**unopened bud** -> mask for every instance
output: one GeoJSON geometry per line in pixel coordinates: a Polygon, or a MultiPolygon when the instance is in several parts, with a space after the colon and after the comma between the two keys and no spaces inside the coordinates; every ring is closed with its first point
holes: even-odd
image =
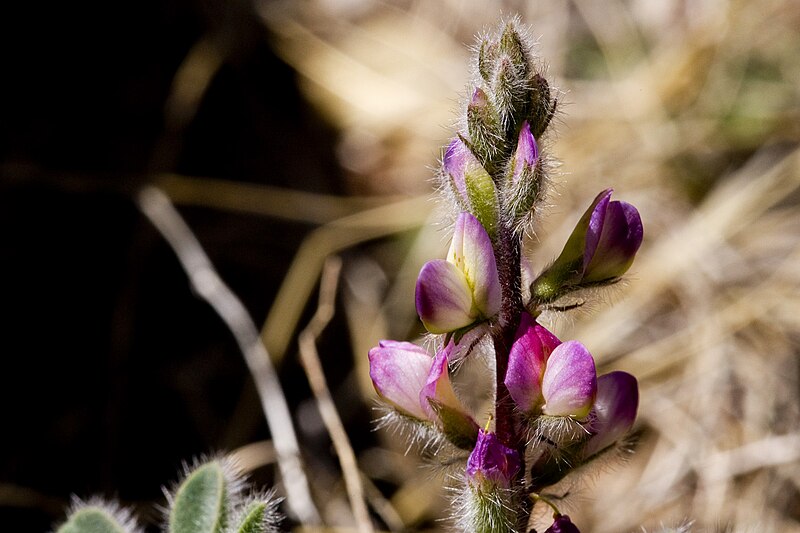
{"type": "Polygon", "coordinates": [[[508,489],[521,467],[520,454],[514,449],[507,446],[499,439],[495,433],[481,429],[474,448],[468,459],[466,474],[470,486],[481,486],[485,488],[489,485],[493,488],[497,487],[508,489]]]}
{"type": "Polygon", "coordinates": [[[499,44],[499,52],[507,55],[517,69],[521,76],[527,77],[529,66],[527,52],[514,22],[507,23],[505,28],[501,36],[499,44]]]}
{"type": "Polygon", "coordinates": [[[598,195],[576,226],[559,256],[551,266],[534,281],[531,288],[532,295],[540,301],[551,301],[559,296],[563,289],[594,285],[602,285],[612,283],[627,272],[643,239],[643,228],[640,216],[636,208],[629,203],[618,201],[609,201],[613,190],[607,189],[598,195]]]}
{"type": "Polygon", "coordinates": [[[493,76],[494,67],[496,62],[498,45],[487,40],[483,39],[480,44],[478,58],[478,69],[481,76],[486,82],[490,82],[493,76]]]}
{"type": "Polygon", "coordinates": [[[496,109],[482,89],[477,87],[467,108],[467,123],[471,146],[479,160],[490,174],[494,172],[494,163],[498,156],[504,153],[506,149],[506,143],[501,129],[500,118],[496,109]]]}
{"type": "Polygon", "coordinates": [[[501,121],[507,133],[512,130],[520,114],[528,106],[528,82],[525,76],[511,58],[504,54],[498,57],[493,79],[491,83],[495,101],[501,121]]]}
{"type": "Polygon", "coordinates": [[[513,211],[515,219],[520,219],[529,213],[536,203],[542,199],[544,188],[544,175],[539,157],[538,146],[526,120],[521,126],[515,150],[504,189],[504,207],[513,211]]]}
{"type": "Polygon", "coordinates": [[[490,236],[494,233],[497,220],[497,191],[493,180],[486,170],[470,149],[460,137],[456,137],[448,146],[445,152],[442,171],[445,179],[454,193],[461,209],[474,215],[480,222],[490,236]]]}
{"type": "Polygon", "coordinates": [[[537,73],[533,77],[533,81],[530,96],[530,108],[528,117],[531,127],[531,131],[535,138],[540,138],[548,126],[556,110],[557,101],[551,95],[551,91],[548,83],[544,77],[537,73]]]}

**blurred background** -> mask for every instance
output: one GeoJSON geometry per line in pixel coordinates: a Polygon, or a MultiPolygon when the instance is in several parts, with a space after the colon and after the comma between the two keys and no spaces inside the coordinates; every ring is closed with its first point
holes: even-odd
{"type": "Polygon", "coordinates": [[[585,532],[624,532],[694,522],[695,531],[800,531],[800,21],[800,4],[793,0],[627,0],[567,1],[168,0],[101,4],[16,5],[3,7],[3,95],[0,100],[0,258],[3,274],[0,470],[0,530],[46,532],[62,518],[71,496],[105,495],[135,509],[150,532],[160,523],[161,486],[175,480],[182,461],[218,450],[236,452],[258,485],[279,484],[272,443],[252,380],[233,336],[211,307],[194,293],[172,250],[136,206],[137,193],[150,184],[170,197],[223,278],[251,314],[279,372],[320,512],[333,531],[353,531],[354,519],[336,455],[298,356],[298,337],[316,311],[322,274],[336,291],[332,316],[313,335],[333,400],[353,447],[370,512],[378,529],[390,531],[448,531],[443,479],[432,473],[398,435],[375,429],[375,395],[368,377],[367,350],[383,338],[415,340],[422,332],[413,307],[413,285],[421,264],[444,253],[447,243],[432,199],[431,177],[469,88],[471,44],[501,17],[518,13],[529,29],[561,102],[557,134],[545,148],[562,162],[528,258],[536,270],[554,257],[585,206],[606,186],[640,209],[646,239],[626,284],[566,317],[543,317],[561,339],[581,339],[605,370],[624,369],[640,378],[641,398],[635,450],[628,461],[558,487],[568,497],[561,506],[585,532]]]}

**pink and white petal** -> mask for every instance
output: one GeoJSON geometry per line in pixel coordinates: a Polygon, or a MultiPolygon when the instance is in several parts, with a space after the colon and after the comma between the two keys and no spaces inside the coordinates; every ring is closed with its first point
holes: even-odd
{"type": "Polygon", "coordinates": [[[546,360],[540,340],[533,327],[529,327],[513,344],[510,351],[508,366],[504,382],[511,396],[518,408],[524,412],[530,413],[542,404],[542,397],[541,382],[545,367],[546,360]]]}
{"type": "Polygon", "coordinates": [[[545,360],[549,359],[550,356],[554,349],[561,344],[561,341],[551,332],[543,326],[537,323],[533,327],[533,332],[538,338],[541,345],[545,360]]]}
{"type": "Polygon", "coordinates": [[[386,340],[380,342],[378,346],[371,349],[369,353],[370,373],[375,389],[380,396],[404,414],[420,419],[427,419],[427,414],[421,407],[419,403],[419,394],[425,385],[428,377],[433,360],[424,349],[411,343],[386,340]]]}
{"type": "Polygon", "coordinates": [[[520,324],[516,334],[516,339],[510,351],[509,364],[504,382],[517,406],[525,412],[531,412],[542,404],[543,400],[541,385],[546,363],[551,353],[561,342],[554,334],[536,322],[534,318],[528,313],[522,313],[520,324]]]}
{"type": "Polygon", "coordinates": [[[471,214],[465,212],[460,214],[456,222],[453,239],[447,259],[464,272],[468,282],[473,291],[475,305],[485,318],[490,318],[499,312],[501,301],[501,292],[495,256],[491,240],[487,232],[478,219],[471,214]]]}
{"type": "Polygon", "coordinates": [[[568,416],[576,418],[583,418],[588,415],[595,399],[597,388],[597,379],[594,361],[588,350],[579,341],[568,341],[556,347],[548,359],[542,382],[542,392],[545,402],[542,412],[552,416],[568,416]]]}
{"type": "Polygon", "coordinates": [[[434,260],[425,264],[420,271],[416,286],[416,310],[427,330],[435,334],[451,332],[468,325],[476,320],[477,314],[473,309],[472,291],[463,272],[456,265],[444,260],[434,260]]]}
{"type": "Polygon", "coordinates": [[[453,346],[452,342],[445,348],[439,351],[434,358],[425,383],[418,396],[418,402],[420,406],[430,420],[436,420],[437,416],[430,404],[428,398],[435,400],[441,404],[445,405],[458,411],[465,412],[465,410],[456,396],[449,378],[448,359],[453,346]]]}

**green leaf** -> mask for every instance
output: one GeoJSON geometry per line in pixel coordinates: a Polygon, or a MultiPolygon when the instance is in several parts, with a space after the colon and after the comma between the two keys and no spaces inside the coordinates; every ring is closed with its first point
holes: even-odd
{"type": "Polygon", "coordinates": [[[270,516],[270,506],[265,502],[256,501],[252,503],[246,508],[241,520],[235,529],[236,533],[267,533],[271,525],[268,519],[270,516]]]}
{"type": "Polygon", "coordinates": [[[91,506],[80,507],[71,514],[67,522],[58,529],[56,533],[129,533],[119,522],[108,509],[99,506],[89,505],[91,506]]]}
{"type": "Polygon", "coordinates": [[[175,494],[169,519],[169,533],[220,533],[225,525],[226,515],[229,507],[225,473],[219,461],[212,461],[201,466],[192,472],[181,485],[175,494]]]}

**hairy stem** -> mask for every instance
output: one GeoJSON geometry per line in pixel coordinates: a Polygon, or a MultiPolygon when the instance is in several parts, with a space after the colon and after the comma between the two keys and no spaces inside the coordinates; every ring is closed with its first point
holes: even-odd
{"type": "MultiPolygon", "coordinates": [[[[521,241],[505,223],[501,222],[498,226],[496,246],[496,257],[502,294],[502,302],[499,321],[492,334],[496,360],[496,391],[495,404],[496,432],[499,438],[508,445],[517,449],[522,463],[521,468],[512,482],[513,486],[524,486],[525,467],[525,440],[519,429],[521,424],[511,396],[504,382],[508,366],[510,350],[519,324],[522,310],[520,257],[521,241]]],[[[522,496],[515,506],[517,513],[517,529],[525,532],[532,506],[528,499],[522,496]]]]}
{"type": "Polygon", "coordinates": [[[515,415],[513,402],[504,382],[511,346],[514,340],[514,336],[519,324],[522,305],[520,290],[520,243],[508,226],[501,223],[497,229],[496,256],[502,296],[502,301],[499,320],[497,326],[493,331],[492,335],[496,359],[497,392],[495,405],[496,409],[496,431],[501,440],[512,446],[517,446],[520,440],[514,419],[515,415]]]}

